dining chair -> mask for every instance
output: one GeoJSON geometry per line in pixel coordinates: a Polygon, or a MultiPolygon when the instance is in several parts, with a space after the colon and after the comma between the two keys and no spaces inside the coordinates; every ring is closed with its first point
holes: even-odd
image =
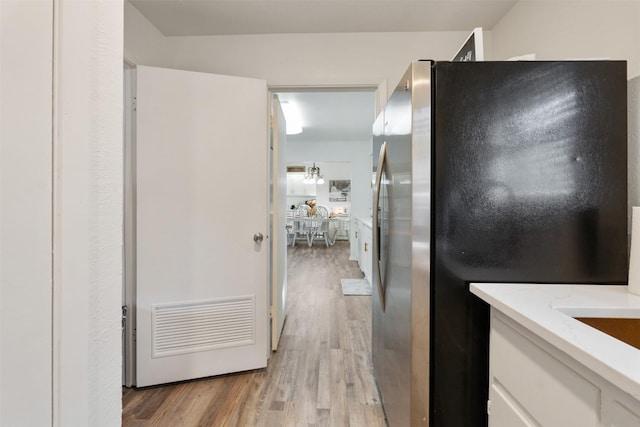
{"type": "Polygon", "coordinates": [[[292,241],[291,245],[295,247],[296,240],[301,239],[305,239],[308,243],[309,237],[309,230],[307,218],[309,217],[310,206],[306,205],[300,205],[293,213],[294,217],[292,223],[292,241]]]}
{"type": "Polygon", "coordinates": [[[316,215],[314,219],[310,220],[310,224],[311,224],[308,236],[308,243],[310,248],[316,239],[320,239],[324,240],[327,247],[333,244],[331,241],[329,234],[329,230],[330,222],[328,221],[329,213],[328,209],[324,206],[320,205],[316,207],[316,215]]]}
{"type": "Polygon", "coordinates": [[[329,211],[327,207],[320,205],[316,207],[316,216],[323,218],[328,218],[329,216],[329,211]]]}
{"type": "Polygon", "coordinates": [[[294,228],[295,224],[294,219],[294,212],[292,211],[287,211],[286,214],[286,226],[285,224],[286,232],[287,245],[293,245],[295,241],[295,232],[294,228]]]}

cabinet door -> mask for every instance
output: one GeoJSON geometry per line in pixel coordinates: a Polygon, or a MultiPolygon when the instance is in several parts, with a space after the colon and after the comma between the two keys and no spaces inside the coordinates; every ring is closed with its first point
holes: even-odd
{"type": "Polygon", "coordinates": [[[517,408],[501,391],[495,384],[492,384],[490,393],[490,397],[489,424],[492,427],[508,426],[509,427],[531,427],[531,420],[526,419],[524,413],[517,408]]]}
{"type": "Polygon", "coordinates": [[[304,196],[311,196],[315,197],[316,193],[316,184],[314,183],[308,184],[304,182],[304,175],[301,173],[287,173],[287,195],[304,196]]]}
{"type": "Polygon", "coordinates": [[[289,173],[287,176],[287,193],[290,195],[303,195],[305,190],[303,182],[302,183],[303,177],[301,174],[293,173],[289,173]]]}
{"type": "Polygon", "coordinates": [[[372,230],[368,227],[364,226],[362,231],[363,235],[363,271],[367,280],[372,284],[372,278],[371,280],[372,272],[372,230]]]}
{"type": "Polygon", "coordinates": [[[288,172],[287,177],[287,194],[290,195],[295,195],[295,175],[288,172]]]}
{"type": "Polygon", "coordinates": [[[496,402],[496,407],[491,409],[489,420],[489,427],[515,426],[520,424],[505,424],[506,420],[515,420],[514,411],[520,420],[525,420],[525,425],[541,425],[547,427],[586,426],[598,426],[600,417],[600,390],[598,386],[558,359],[511,326],[511,320],[502,316],[498,316],[496,310],[492,309],[490,341],[490,381],[489,398],[492,405],[496,402]]]}
{"type": "Polygon", "coordinates": [[[364,245],[363,241],[362,230],[362,224],[359,220],[355,220],[354,223],[355,227],[354,236],[357,246],[358,250],[357,257],[358,264],[361,270],[364,271],[363,262],[364,245]]]}

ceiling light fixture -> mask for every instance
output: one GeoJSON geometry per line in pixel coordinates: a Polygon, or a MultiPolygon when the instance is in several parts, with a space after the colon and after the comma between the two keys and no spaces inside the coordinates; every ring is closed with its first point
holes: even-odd
{"type": "Polygon", "coordinates": [[[308,184],[314,184],[312,183],[320,184],[324,184],[324,179],[320,172],[320,168],[316,166],[314,162],[312,167],[307,168],[307,171],[304,176],[303,183],[308,184]]]}
{"type": "Polygon", "coordinates": [[[285,117],[286,125],[286,135],[293,135],[301,133],[303,131],[302,126],[302,121],[299,110],[295,105],[287,101],[281,101],[281,105],[285,117]]]}

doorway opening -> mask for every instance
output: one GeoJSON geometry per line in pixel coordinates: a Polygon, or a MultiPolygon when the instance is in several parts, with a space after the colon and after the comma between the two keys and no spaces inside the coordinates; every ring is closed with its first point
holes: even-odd
{"type": "MultiPolygon", "coordinates": [[[[318,89],[299,90],[301,89],[272,89],[283,105],[288,128],[290,120],[299,120],[299,132],[287,135],[286,155],[287,173],[287,208],[290,212],[302,205],[309,204],[313,207],[322,206],[327,208],[329,216],[342,220],[330,232],[331,238],[349,241],[349,259],[358,260],[359,247],[357,239],[359,218],[370,218],[372,200],[371,173],[372,169],[371,129],[375,114],[376,96],[374,88],[318,89]],[[316,176],[306,183],[304,179],[314,167],[318,168],[323,181],[318,181],[316,176]]],[[[290,235],[290,241],[298,236],[290,235]]]]}

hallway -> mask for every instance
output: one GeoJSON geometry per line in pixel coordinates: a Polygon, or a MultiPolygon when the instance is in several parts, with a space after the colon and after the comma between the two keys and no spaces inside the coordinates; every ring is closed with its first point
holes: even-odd
{"type": "Polygon", "coordinates": [[[310,248],[301,245],[288,249],[288,313],[278,352],[272,353],[267,369],[138,390],[123,388],[123,427],[152,426],[330,426],[334,427],[385,426],[370,363],[371,339],[371,319],[370,296],[343,296],[340,283],[340,278],[362,278],[356,262],[348,260],[349,242],[340,241],[330,248],[318,244],[310,248]]]}

